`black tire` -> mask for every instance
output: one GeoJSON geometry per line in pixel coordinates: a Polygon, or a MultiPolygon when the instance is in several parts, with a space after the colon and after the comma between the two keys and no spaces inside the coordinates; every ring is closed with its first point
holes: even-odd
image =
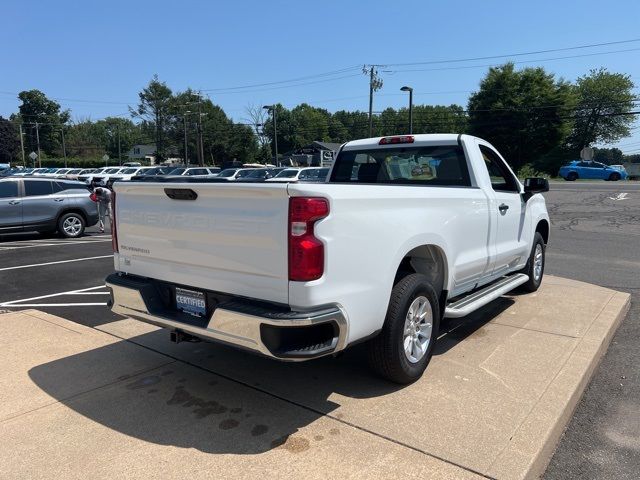
{"type": "Polygon", "coordinates": [[[621,175],[618,173],[613,172],[609,177],[609,180],[612,181],[617,181],[621,179],[621,175]]]}
{"type": "Polygon", "coordinates": [[[571,172],[567,175],[566,180],[569,181],[574,181],[578,179],[579,178],[577,173],[575,172],[571,172]]]}
{"type": "Polygon", "coordinates": [[[82,236],[86,226],[86,222],[81,214],[73,212],[62,215],[58,221],[58,233],[67,238],[76,238],[82,236]]]}
{"type": "Polygon", "coordinates": [[[383,328],[379,335],[369,341],[368,346],[369,361],[373,370],[383,377],[395,383],[406,384],[413,382],[420,378],[427,366],[431,358],[438,334],[440,319],[440,310],[438,300],[438,296],[426,276],[419,274],[410,274],[398,282],[393,288],[383,328]],[[410,361],[404,349],[404,335],[405,325],[410,305],[419,297],[426,297],[430,304],[432,315],[430,338],[426,346],[426,351],[420,359],[414,362],[410,361]]]}
{"type": "Polygon", "coordinates": [[[539,232],[535,232],[533,244],[527,264],[519,273],[523,273],[529,275],[529,280],[518,288],[518,290],[531,293],[537,291],[540,286],[544,275],[545,259],[545,246],[543,237],[539,232]],[[541,245],[542,265],[539,277],[536,278],[535,269],[535,258],[536,250],[538,245],[541,245]]]}

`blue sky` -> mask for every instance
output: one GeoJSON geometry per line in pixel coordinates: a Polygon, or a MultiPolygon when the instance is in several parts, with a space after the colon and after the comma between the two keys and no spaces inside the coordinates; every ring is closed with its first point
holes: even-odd
{"type": "MultiPolygon", "coordinates": [[[[356,67],[371,63],[390,65],[510,54],[640,38],[640,1],[620,0],[614,3],[591,0],[525,2],[496,0],[402,1],[242,1],[228,2],[185,0],[178,2],[136,0],[86,1],[2,0],[0,38],[3,49],[0,78],[0,114],[5,117],[17,110],[16,92],[36,87],[71,110],[74,119],[122,115],[137,101],[137,93],[157,73],[175,92],[190,87],[203,90],[235,120],[244,120],[246,105],[279,102],[290,108],[303,101],[330,110],[368,108],[368,82],[356,67]],[[307,80],[235,90],[220,90],[310,76],[307,80]],[[324,77],[313,75],[341,71],[324,77]]],[[[415,103],[464,105],[490,64],[502,63],[510,58],[412,66],[381,67],[384,86],[375,97],[374,110],[405,105],[408,98],[398,90],[405,83],[415,89],[415,103]]],[[[515,57],[510,59],[527,62],[517,66],[540,65],[570,81],[598,66],[629,74],[640,87],[640,42],[515,57]],[[557,58],[577,55],[591,55],[574,58],[557,58]]],[[[640,153],[640,128],[635,128],[633,136],[617,143],[624,152],[640,153]]]]}

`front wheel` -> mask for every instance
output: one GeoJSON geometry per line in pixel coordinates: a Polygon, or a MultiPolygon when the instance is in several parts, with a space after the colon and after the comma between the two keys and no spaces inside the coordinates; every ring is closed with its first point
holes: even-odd
{"type": "Polygon", "coordinates": [[[609,176],[609,180],[612,181],[616,181],[620,180],[621,177],[619,173],[613,173],[609,176]]]}
{"type": "Polygon", "coordinates": [[[85,229],[85,223],[84,219],[80,214],[76,213],[68,213],[59,218],[58,225],[58,232],[65,237],[70,238],[74,238],[78,237],[82,235],[85,229]]]}
{"type": "Polygon", "coordinates": [[[380,334],[369,342],[368,347],[369,358],[372,369],[385,378],[398,384],[408,384],[420,378],[430,361],[438,334],[440,319],[440,311],[437,294],[425,275],[417,274],[410,274],[398,282],[393,288],[383,328],[380,334]]]}
{"type": "Polygon", "coordinates": [[[529,275],[529,280],[518,288],[525,292],[536,292],[541,284],[544,273],[545,259],[545,246],[543,236],[538,232],[536,232],[534,238],[533,244],[529,259],[526,266],[519,272],[529,275]]]}
{"type": "Polygon", "coordinates": [[[567,175],[566,180],[569,181],[574,181],[578,179],[578,174],[575,172],[571,172],[567,175]]]}

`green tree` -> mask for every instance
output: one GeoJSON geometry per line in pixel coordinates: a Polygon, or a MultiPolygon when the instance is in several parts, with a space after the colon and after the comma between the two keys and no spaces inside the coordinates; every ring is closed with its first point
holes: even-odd
{"type": "Polygon", "coordinates": [[[540,67],[516,71],[513,62],[499,67],[491,68],[480,84],[480,89],[471,95],[468,104],[469,132],[490,141],[516,170],[524,164],[532,163],[536,166],[536,160],[564,142],[570,131],[571,126],[568,118],[575,103],[573,90],[569,84],[563,80],[556,80],[553,74],[548,73],[540,67]]]}
{"type": "Polygon", "coordinates": [[[302,103],[291,110],[291,118],[293,133],[290,140],[292,144],[293,148],[300,148],[315,141],[329,141],[329,131],[330,115],[327,110],[313,107],[305,103],[302,103]]]}
{"type": "Polygon", "coordinates": [[[578,101],[574,112],[575,118],[573,130],[569,139],[569,145],[578,151],[584,147],[596,143],[610,143],[630,135],[630,128],[634,120],[634,115],[627,114],[633,110],[635,97],[633,90],[635,86],[628,74],[611,73],[603,68],[596,70],[591,70],[588,75],[578,78],[575,88],[578,101]]]}
{"type": "Polygon", "coordinates": [[[86,119],[74,123],[65,129],[65,140],[67,153],[68,157],[74,157],[86,159],[100,159],[105,153],[106,137],[103,130],[90,120],[86,119]]]}
{"type": "Polygon", "coordinates": [[[232,124],[230,129],[229,142],[226,154],[226,162],[235,159],[243,163],[252,163],[259,159],[259,145],[256,137],[250,126],[239,124],[232,124]]]}
{"type": "Polygon", "coordinates": [[[18,157],[20,146],[19,132],[14,123],[0,116],[0,163],[8,163],[13,161],[18,157]]]}
{"type": "Polygon", "coordinates": [[[52,156],[60,153],[61,137],[60,133],[64,124],[69,121],[70,115],[68,110],[61,111],[60,104],[47,98],[43,92],[34,89],[20,92],[17,96],[21,102],[18,115],[13,115],[12,119],[22,123],[25,134],[25,150],[30,151],[37,151],[37,139],[38,135],[41,150],[47,155],[52,156]]]}
{"type": "Polygon", "coordinates": [[[624,160],[624,154],[620,149],[616,148],[594,148],[594,160],[600,162],[610,165],[622,164],[624,160]]]}
{"type": "MultiPolygon", "coordinates": [[[[448,106],[438,105],[415,105],[413,115],[413,129],[414,133],[465,133],[468,128],[468,119],[463,107],[459,105],[453,104],[448,106]]],[[[404,108],[399,111],[399,119],[400,123],[403,127],[403,131],[408,131],[408,109],[404,108]]]]}
{"type": "Polygon", "coordinates": [[[171,119],[175,109],[175,103],[172,91],[165,83],[160,81],[157,75],[154,76],[147,86],[139,94],[139,101],[138,105],[135,109],[130,107],[130,112],[133,117],[142,119],[148,126],[153,128],[156,147],[156,154],[159,160],[163,160],[167,158],[166,144],[165,140],[171,119]]]}
{"type": "MultiPolygon", "coordinates": [[[[278,153],[281,154],[288,152],[298,147],[296,140],[296,129],[291,111],[280,104],[275,105],[277,119],[278,153]]],[[[273,115],[270,115],[266,121],[263,130],[264,134],[269,140],[271,155],[271,159],[275,155],[273,115]]]]}
{"type": "Polygon", "coordinates": [[[93,130],[97,137],[95,141],[104,148],[111,159],[115,160],[119,159],[119,151],[123,159],[134,144],[141,142],[143,139],[141,128],[130,120],[125,118],[115,117],[109,117],[95,122],[93,130]]]}
{"type": "Polygon", "coordinates": [[[342,110],[334,113],[331,119],[340,123],[348,133],[343,138],[335,138],[332,140],[339,142],[344,142],[350,140],[359,139],[368,137],[368,115],[366,112],[356,111],[349,112],[349,111],[342,110]]]}

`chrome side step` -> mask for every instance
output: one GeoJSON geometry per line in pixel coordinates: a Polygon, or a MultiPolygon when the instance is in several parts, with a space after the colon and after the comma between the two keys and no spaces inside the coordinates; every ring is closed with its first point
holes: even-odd
{"type": "Polygon", "coordinates": [[[446,306],[444,318],[457,318],[465,316],[494,300],[506,293],[527,282],[529,279],[528,275],[520,273],[504,277],[493,283],[453,303],[446,306]]]}

